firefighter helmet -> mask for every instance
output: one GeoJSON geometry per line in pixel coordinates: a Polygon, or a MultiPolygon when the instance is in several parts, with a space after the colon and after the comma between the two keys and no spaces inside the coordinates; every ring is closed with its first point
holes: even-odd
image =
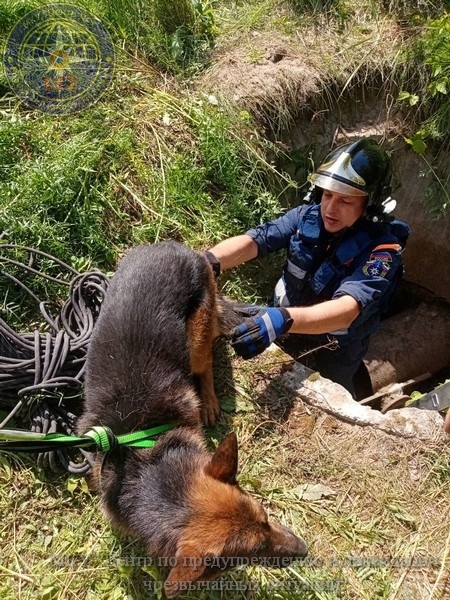
{"type": "MultiPolygon", "coordinates": [[[[372,219],[392,211],[396,204],[389,196],[391,190],[390,183],[390,159],[387,153],[382,149],[374,139],[364,138],[354,142],[340,146],[331,152],[311,176],[310,180],[314,187],[334,191],[338,193],[368,197],[365,216],[372,219]]],[[[310,198],[320,203],[321,190],[313,189],[310,198]]]]}

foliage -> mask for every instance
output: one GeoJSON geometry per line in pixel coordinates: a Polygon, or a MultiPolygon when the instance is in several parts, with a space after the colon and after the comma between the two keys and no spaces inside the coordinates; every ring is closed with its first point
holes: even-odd
{"type": "Polygon", "coordinates": [[[322,25],[322,22],[335,18],[339,29],[343,27],[348,15],[348,9],[344,0],[289,0],[289,3],[297,14],[301,17],[307,16],[312,17],[313,21],[317,21],[317,23],[322,25]]]}
{"type": "Polygon", "coordinates": [[[342,0],[290,0],[291,4],[299,11],[311,11],[315,13],[326,12],[334,8],[340,4],[342,0]]]}
{"type": "Polygon", "coordinates": [[[205,56],[208,50],[214,46],[215,36],[217,31],[214,20],[214,14],[209,0],[203,2],[192,0],[155,0],[154,5],[155,15],[167,37],[167,44],[170,48],[171,55],[178,64],[185,65],[200,60],[201,56],[205,56]]]}
{"type": "Polygon", "coordinates": [[[407,105],[410,111],[415,110],[417,115],[411,121],[411,128],[416,121],[421,124],[412,135],[405,137],[405,141],[412,147],[413,151],[421,156],[425,164],[424,173],[432,175],[432,180],[426,191],[424,201],[430,214],[435,218],[443,217],[450,205],[449,176],[441,171],[439,161],[439,147],[444,154],[450,140],[450,16],[446,14],[443,18],[429,21],[422,34],[406,52],[406,61],[409,69],[414,70],[420,63],[421,77],[410,77],[408,82],[411,87],[408,91],[404,89],[399,93],[398,100],[400,104],[407,105]],[[431,159],[425,155],[430,144],[434,146],[434,155],[431,159]]]}
{"type": "Polygon", "coordinates": [[[428,22],[424,32],[409,51],[409,63],[423,64],[425,80],[418,90],[402,91],[399,96],[399,100],[408,103],[411,107],[416,106],[425,117],[420,128],[409,142],[418,153],[423,153],[426,147],[425,142],[427,138],[442,140],[449,137],[450,128],[450,14],[439,19],[428,22]]]}
{"type": "MultiPolygon", "coordinates": [[[[211,0],[155,0],[151,2],[144,0],[82,0],[75,3],[101,18],[116,43],[117,48],[132,53],[138,53],[156,65],[173,73],[186,73],[198,71],[208,61],[208,52],[214,47],[217,30],[211,0]]],[[[7,34],[16,22],[31,10],[48,4],[47,0],[4,0],[0,5],[0,32],[7,34]]]]}
{"type": "Polygon", "coordinates": [[[172,72],[187,71],[194,71],[207,61],[208,52],[214,45],[217,30],[210,0],[155,0],[151,2],[144,0],[99,0],[95,3],[112,26],[117,36],[125,40],[130,51],[137,50],[157,65],[172,72]]]}
{"type": "MultiPolygon", "coordinates": [[[[146,90],[145,95],[122,111],[119,102],[112,106],[108,101],[125,92],[113,87],[105,98],[87,111],[62,119],[4,110],[4,118],[0,125],[0,226],[2,241],[40,248],[77,268],[81,262],[85,267],[94,266],[107,271],[113,268],[118,255],[129,246],[169,238],[182,240],[194,247],[204,247],[225,236],[242,231],[280,211],[276,194],[267,190],[275,171],[264,158],[267,147],[252,128],[247,114],[229,113],[212,98],[184,98],[154,91],[141,75],[124,73],[120,81],[121,90],[146,90]],[[255,139],[251,146],[246,140],[251,136],[255,139]]],[[[19,313],[21,301],[9,293],[6,314],[19,313]]],[[[11,285],[4,280],[0,286],[3,293],[11,285]]]]}

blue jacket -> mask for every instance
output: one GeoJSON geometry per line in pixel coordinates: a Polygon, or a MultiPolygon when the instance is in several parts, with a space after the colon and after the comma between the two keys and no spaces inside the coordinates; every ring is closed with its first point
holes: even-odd
{"type": "MultiPolygon", "coordinates": [[[[381,317],[388,309],[394,291],[403,273],[403,262],[401,254],[410,233],[408,225],[400,220],[391,223],[375,224],[363,218],[359,219],[354,226],[336,234],[327,233],[323,226],[319,204],[299,206],[275,220],[256,227],[246,233],[258,244],[258,257],[282,249],[287,249],[287,260],[284,268],[282,280],[286,295],[284,305],[305,306],[346,295],[352,296],[359,304],[361,313],[347,330],[333,332],[342,347],[357,339],[364,339],[377,329],[381,317]]],[[[322,344],[329,336],[310,336],[322,344]]]]}

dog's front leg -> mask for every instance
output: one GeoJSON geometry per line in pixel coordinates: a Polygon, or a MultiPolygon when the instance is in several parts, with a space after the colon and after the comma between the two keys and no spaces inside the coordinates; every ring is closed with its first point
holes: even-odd
{"type": "Polygon", "coordinates": [[[202,402],[201,406],[202,420],[205,425],[210,426],[214,425],[220,413],[220,404],[215,392],[212,365],[212,356],[211,361],[206,365],[206,369],[203,373],[199,373],[200,396],[202,402]]]}
{"type": "Polygon", "coordinates": [[[201,407],[202,419],[204,424],[210,426],[214,425],[220,413],[220,405],[214,389],[213,368],[213,346],[217,329],[215,307],[213,303],[205,302],[196,312],[188,324],[188,333],[191,371],[194,375],[198,377],[200,397],[202,402],[201,407]]]}

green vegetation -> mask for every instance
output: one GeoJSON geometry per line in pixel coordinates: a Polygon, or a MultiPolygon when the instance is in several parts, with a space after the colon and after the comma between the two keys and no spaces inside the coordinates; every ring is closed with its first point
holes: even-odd
{"type": "Polygon", "coordinates": [[[413,139],[414,148],[421,154],[425,148],[423,140],[428,138],[441,140],[449,137],[450,125],[450,18],[446,16],[439,19],[431,20],[422,34],[409,51],[413,58],[411,62],[419,63],[423,65],[422,79],[416,83],[416,89],[411,93],[404,91],[399,98],[408,102],[410,106],[417,106],[422,122],[421,127],[413,139]]]}
{"type": "MultiPolygon", "coordinates": [[[[283,570],[256,567],[228,572],[220,581],[227,591],[192,591],[186,595],[187,600],[218,600],[225,595],[232,600],[247,598],[249,594],[256,600],[337,600],[356,598],[363,600],[402,598],[444,600],[446,596],[450,511],[448,492],[450,449],[433,443],[421,444],[416,440],[399,438],[364,428],[356,428],[338,422],[292,396],[279,379],[289,357],[280,353],[259,358],[251,365],[233,359],[224,350],[219,355],[216,380],[225,411],[218,426],[207,434],[213,445],[232,427],[237,432],[240,450],[240,484],[264,504],[271,517],[289,525],[309,542],[310,557],[283,570]],[[232,359],[233,378],[225,376],[225,365],[232,359]]],[[[67,599],[108,600],[161,600],[161,574],[136,544],[114,532],[100,515],[97,496],[89,492],[82,481],[39,471],[31,458],[21,459],[5,454],[0,457],[0,509],[3,516],[0,541],[4,558],[0,567],[0,589],[3,600],[67,599]]]]}
{"type": "Polygon", "coordinates": [[[216,31],[214,15],[210,1],[174,0],[156,0],[149,2],[142,0],[95,0],[85,3],[88,8],[95,10],[111,25],[116,36],[124,41],[129,51],[142,53],[155,64],[174,73],[180,69],[187,72],[195,70],[205,62],[207,50],[214,46],[216,31]]]}
{"type": "MultiPolygon", "coordinates": [[[[448,177],[435,157],[449,146],[449,3],[442,0],[203,0],[73,0],[102,20],[112,37],[116,54],[114,81],[97,103],[77,114],[53,116],[33,111],[11,94],[4,69],[0,64],[0,242],[38,247],[83,271],[95,267],[112,272],[120,254],[133,245],[175,238],[199,250],[283,211],[288,196],[300,202],[305,178],[315,156],[314,139],[308,153],[294,151],[280,141],[301,113],[318,126],[356,95],[362,104],[370,93],[382,96],[400,121],[398,134],[424,155],[427,169],[436,173],[431,205],[439,216],[448,208],[448,177]],[[300,56],[307,70],[295,69],[271,87],[268,75],[254,82],[242,65],[275,65],[279,48],[289,58],[300,56]],[[234,69],[227,95],[218,93],[227,86],[214,69],[219,63],[234,69]],[[245,90],[235,103],[235,91],[245,90]]],[[[295,528],[311,546],[311,561],[282,572],[265,569],[238,570],[226,576],[236,587],[225,597],[294,600],[443,598],[449,543],[442,547],[449,521],[448,450],[355,431],[327,419],[291,397],[276,381],[286,359],[267,364],[243,363],[224,356],[224,363],[233,367],[233,377],[219,363],[216,376],[225,413],[217,429],[207,432],[213,444],[231,427],[237,430],[241,451],[241,484],[261,499],[272,515],[295,528]],[[307,500],[304,483],[323,484],[323,495],[307,500]],[[423,568],[405,566],[411,557],[425,560],[423,568]],[[254,585],[253,591],[238,591],[239,586],[254,585]]],[[[99,514],[98,500],[81,481],[40,472],[31,458],[0,456],[1,555],[0,592],[1,599],[137,600],[162,597],[145,587],[160,576],[153,566],[126,560],[142,555],[142,549],[113,533],[99,514]]],[[[254,263],[222,278],[223,291],[234,297],[252,301],[268,300],[279,258],[275,257],[262,269],[254,263]]],[[[34,318],[20,291],[0,277],[1,318],[29,330],[34,318]]],[[[12,27],[32,8],[48,4],[48,0],[0,0],[0,52],[12,27]]],[[[190,593],[189,598],[219,599],[220,592],[190,593]]],[[[42,296],[51,288],[33,281],[42,296]]],[[[52,292],[60,303],[66,290],[52,292]]]]}
{"type": "MultiPolygon", "coordinates": [[[[128,110],[123,106],[109,107],[106,101],[74,117],[57,119],[50,117],[13,114],[2,122],[0,131],[2,203],[0,210],[0,226],[10,242],[37,245],[44,243],[48,251],[68,261],[74,256],[90,258],[98,267],[111,267],[118,252],[131,244],[171,237],[185,240],[194,245],[203,245],[227,233],[230,227],[237,231],[278,209],[276,198],[267,191],[267,182],[273,168],[264,160],[263,143],[247,145],[245,135],[247,126],[238,113],[233,119],[203,97],[186,99],[150,88],[141,73],[124,73],[122,83],[139,95],[138,102],[128,110]]],[[[121,90],[115,89],[109,94],[118,95],[121,90]]]]}

